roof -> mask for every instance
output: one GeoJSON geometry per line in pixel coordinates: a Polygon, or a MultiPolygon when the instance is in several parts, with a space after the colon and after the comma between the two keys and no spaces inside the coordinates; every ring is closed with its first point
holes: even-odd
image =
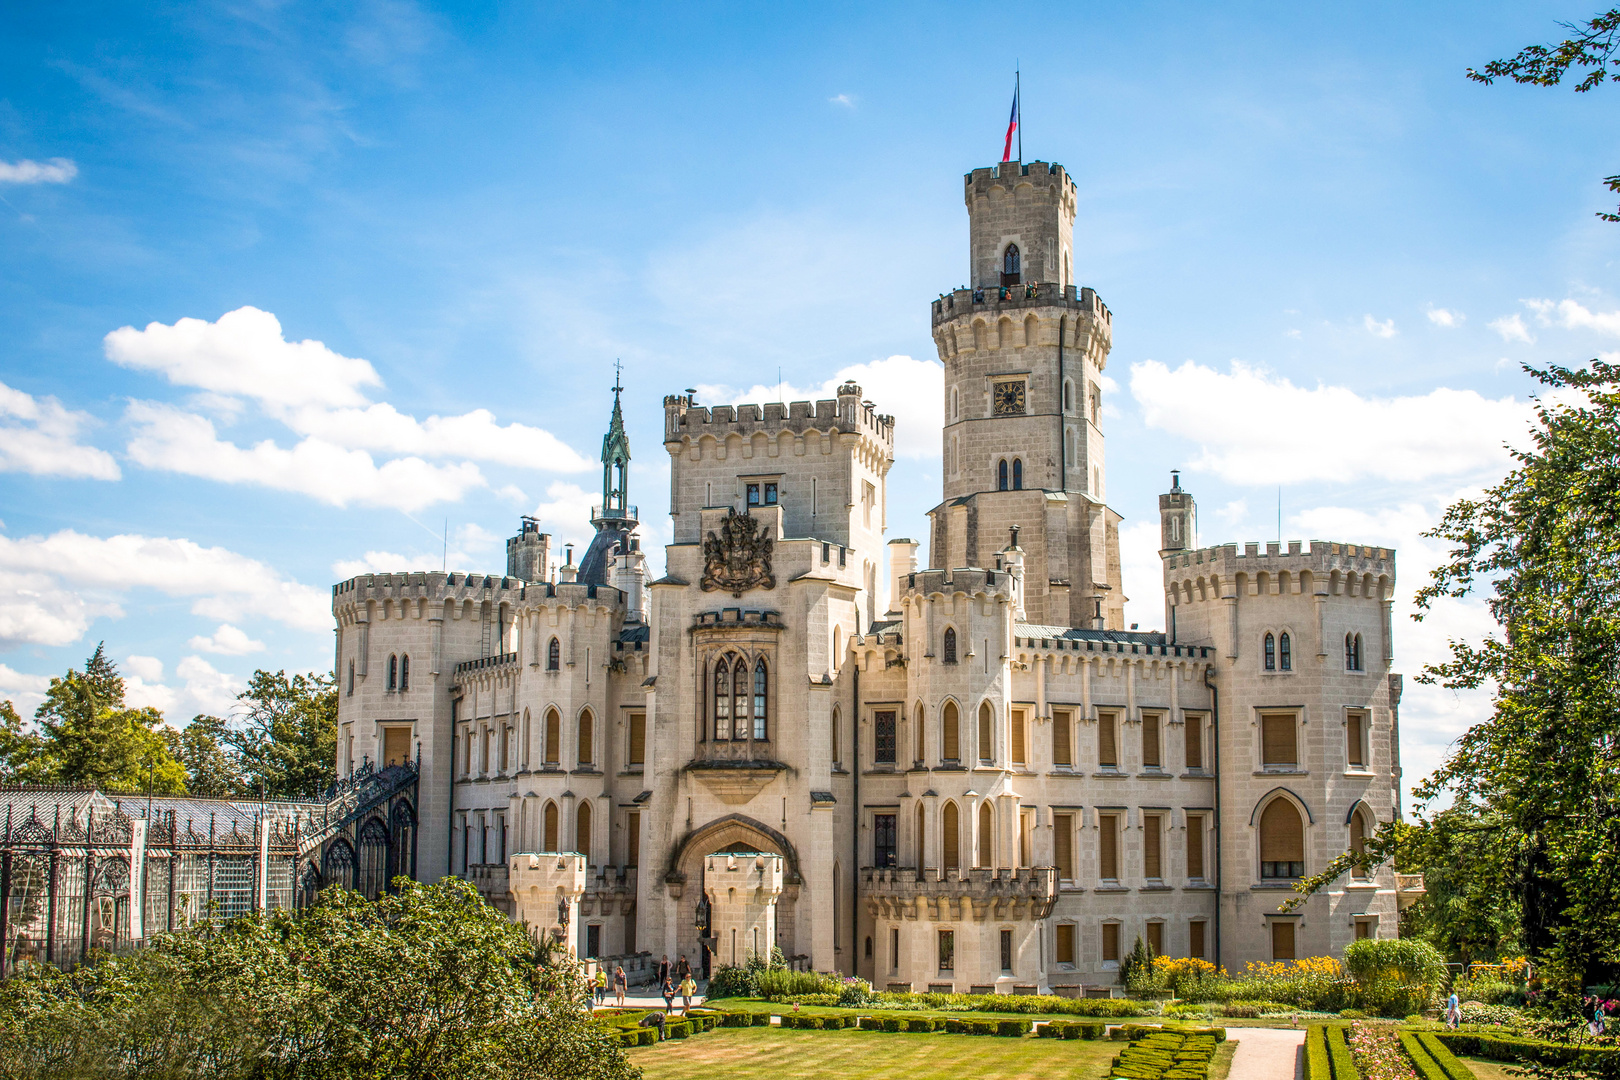
{"type": "Polygon", "coordinates": [[[1134,644],[1163,645],[1169,643],[1166,634],[1161,631],[1134,631],[1100,630],[1026,623],[1015,623],[1013,629],[1014,637],[1041,639],[1062,639],[1076,641],[1093,641],[1134,644]]]}

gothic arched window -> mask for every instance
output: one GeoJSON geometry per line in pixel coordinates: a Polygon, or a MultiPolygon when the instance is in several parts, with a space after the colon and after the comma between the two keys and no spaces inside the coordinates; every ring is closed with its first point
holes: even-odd
{"type": "Polygon", "coordinates": [[[550,852],[558,851],[559,837],[559,812],[556,804],[548,801],[545,806],[542,817],[543,822],[542,831],[543,850],[550,852]]]}
{"type": "Polygon", "coordinates": [[[545,743],[543,759],[545,765],[554,767],[560,764],[560,715],[556,709],[549,709],[545,718],[545,743]]]}
{"type": "Polygon", "coordinates": [[[579,715],[577,726],[577,748],[576,759],[578,767],[585,768],[594,764],[594,716],[589,708],[579,715]]]}
{"type": "Polygon", "coordinates": [[[327,882],[352,888],[355,862],[353,849],[347,840],[340,838],[331,844],[324,856],[322,877],[327,882]]]}
{"type": "Polygon", "coordinates": [[[1280,661],[1280,670],[1291,671],[1291,639],[1289,634],[1285,632],[1280,635],[1279,647],[1280,661]]]}
{"type": "Polygon", "coordinates": [[[713,691],[714,735],[715,740],[728,740],[732,738],[732,722],[731,667],[730,658],[722,656],[715,666],[713,691]]]}
{"type": "Polygon", "coordinates": [[[358,891],[368,899],[376,899],[387,885],[387,861],[389,845],[388,830],[382,819],[373,816],[364,823],[359,835],[359,872],[358,891]]]}
{"type": "Polygon", "coordinates": [[[1274,636],[1269,632],[1265,635],[1263,644],[1264,652],[1264,669],[1268,671],[1276,671],[1276,649],[1274,636]]]}
{"type": "Polygon", "coordinates": [[[1346,669],[1352,671],[1362,671],[1361,640],[1361,634],[1348,633],[1345,640],[1345,657],[1346,669]]]}
{"type": "Polygon", "coordinates": [[[1020,284],[1021,264],[1020,253],[1016,244],[1009,244],[1004,253],[1002,273],[1002,285],[1020,284]]]}
{"type": "Polygon", "coordinates": [[[947,627],[944,632],[943,641],[943,662],[951,664],[957,663],[957,636],[953,627],[947,627]]]}
{"type": "Polygon", "coordinates": [[[409,659],[408,654],[402,654],[400,660],[399,690],[402,692],[407,691],[409,687],[409,659]]]}
{"type": "Polygon", "coordinates": [[[546,671],[560,671],[560,644],[558,638],[552,637],[549,642],[547,649],[546,671]]]}
{"type": "Polygon", "coordinates": [[[1295,806],[1285,798],[1277,797],[1260,816],[1261,879],[1291,879],[1304,877],[1304,849],[1303,822],[1295,806]]]}
{"type": "Polygon", "coordinates": [[[391,814],[389,875],[390,881],[396,876],[415,877],[413,831],[415,824],[414,812],[408,802],[402,800],[395,804],[391,814]]]}
{"type": "Polygon", "coordinates": [[[1023,482],[1023,468],[1021,459],[1014,459],[1012,463],[1012,490],[1022,490],[1023,482]]]}
{"type": "Polygon", "coordinates": [[[977,747],[979,759],[983,762],[990,762],[993,758],[993,733],[994,715],[991,707],[988,702],[982,702],[979,710],[977,732],[977,747]]]}
{"type": "Polygon", "coordinates": [[[982,868],[993,865],[993,817],[990,803],[986,801],[981,803],[979,808],[978,843],[974,866],[982,868]]]}
{"type": "Polygon", "coordinates": [[[398,689],[398,659],[397,655],[390,655],[388,663],[386,686],[387,691],[394,691],[398,689]]]}
{"type": "Polygon", "coordinates": [[[998,463],[998,490],[1005,491],[1009,489],[1008,468],[1008,462],[1004,459],[998,463]]]}
{"type": "Polygon", "coordinates": [[[754,740],[765,740],[767,736],[767,716],[768,674],[765,660],[761,657],[756,663],[754,671],[753,734],[754,740]]]}

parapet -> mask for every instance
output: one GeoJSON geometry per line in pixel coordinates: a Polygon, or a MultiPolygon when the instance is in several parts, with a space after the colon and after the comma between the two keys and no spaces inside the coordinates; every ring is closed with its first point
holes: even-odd
{"type": "Polygon", "coordinates": [[[902,595],[925,597],[934,594],[949,595],[960,593],[971,596],[982,594],[1000,597],[1011,600],[1014,577],[1008,571],[984,568],[966,568],[922,570],[910,573],[900,582],[902,595]]]}
{"type": "Polygon", "coordinates": [[[541,603],[554,600],[564,606],[575,607],[593,603],[621,607],[625,602],[624,592],[611,586],[579,583],[525,582],[516,577],[455,572],[407,571],[392,573],[369,573],[335,584],[332,590],[334,615],[363,606],[370,602],[385,603],[415,602],[420,604],[451,602],[541,603]]]}
{"type": "Polygon", "coordinates": [[[964,176],[965,200],[970,208],[976,198],[990,198],[994,192],[1010,191],[1026,182],[1037,190],[1047,189],[1056,197],[1063,198],[1072,203],[1076,197],[1076,185],[1062,165],[1038,161],[1025,163],[1008,161],[994,166],[974,169],[964,176]]]}
{"type": "Polygon", "coordinates": [[[878,413],[872,403],[861,401],[861,388],[852,382],[839,387],[839,396],[835,399],[758,404],[698,406],[686,395],[667,395],[664,400],[666,419],[665,444],[701,439],[705,434],[723,442],[728,435],[737,434],[746,437],[760,431],[772,436],[785,432],[795,434],[843,432],[864,434],[892,452],[894,436],[894,416],[878,413]]]}
{"type": "Polygon", "coordinates": [[[1030,283],[1008,286],[964,287],[942,295],[931,304],[932,325],[936,328],[942,324],[969,315],[987,316],[1003,312],[1058,306],[1093,320],[1111,333],[1111,311],[1092,288],[1052,283],[1030,283]]]}
{"type": "MultiPolygon", "coordinates": [[[[1320,586],[1332,595],[1339,595],[1341,583],[1349,595],[1386,595],[1393,588],[1396,577],[1395,550],[1372,545],[1312,540],[1307,547],[1302,541],[1280,542],[1249,542],[1241,546],[1233,543],[1192,550],[1167,552],[1163,557],[1166,585],[1195,580],[1218,579],[1234,584],[1240,576],[1253,581],[1262,574],[1275,578],[1287,574],[1299,581],[1304,574],[1311,578],[1313,590],[1320,586]]],[[[1219,597],[1206,595],[1200,585],[1196,594],[1201,599],[1214,599],[1219,597]]],[[[1224,582],[1219,593],[1227,591],[1224,582]]]]}

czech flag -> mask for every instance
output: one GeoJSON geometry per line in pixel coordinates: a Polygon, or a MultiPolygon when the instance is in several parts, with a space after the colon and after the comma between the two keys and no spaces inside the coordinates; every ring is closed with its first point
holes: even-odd
{"type": "Polygon", "coordinates": [[[1012,105],[1008,128],[1006,134],[1002,161],[1010,161],[1014,137],[1019,124],[1019,93],[1016,88],[1012,105]]]}

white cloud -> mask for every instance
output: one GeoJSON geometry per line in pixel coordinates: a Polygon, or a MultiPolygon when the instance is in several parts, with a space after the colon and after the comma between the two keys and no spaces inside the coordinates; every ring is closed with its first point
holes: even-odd
{"type": "Polygon", "coordinates": [[[574,472],[592,469],[595,465],[546,430],[515,423],[501,426],[490,411],[481,408],[459,416],[429,416],[424,422],[398,412],[393,406],[382,402],[363,409],[300,409],[282,418],[287,425],[301,434],[317,436],[336,445],[394,453],[409,453],[432,457],[451,457],[490,461],[516,467],[558,472],[574,472]]]}
{"type": "Polygon", "coordinates": [[[828,102],[852,109],[855,107],[855,100],[848,94],[841,93],[829,98],[828,102]]]}
{"type": "Polygon", "coordinates": [[[106,335],[104,345],[108,359],[122,366],[164,375],[176,385],[253,398],[269,405],[342,407],[366,404],[361,386],[381,386],[381,379],[368,361],[341,356],[318,341],[287,342],[275,315],[247,305],[227,313],[214,322],[184,317],[171,326],[152,321],[143,331],[127,325],[106,335]]]}
{"type": "Polygon", "coordinates": [[[1620,337],[1620,310],[1609,312],[1593,312],[1573,299],[1565,299],[1555,303],[1550,300],[1540,299],[1523,301],[1537,314],[1538,320],[1542,325],[1559,325],[1567,329],[1581,329],[1592,330],[1605,335],[1620,337]]]}
{"type": "Polygon", "coordinates": [[[1522,442],[1532,415],[1529,404],[1509,398],[1490,400],[1471,390],[1435,389],[1424,395],[1385,399],[1363,397],[1344,387],[1305,388],[1236,361],[1225,374],[1189,361],[1173,372],[1155,360],[1131,367],[1131,389],[1148,426],[1181,436],[1201,446],[1190,468],[1209,470],[1234,483],[1250,483],[1262,475],[1272,482],[1347,481],[1368,477],[1407,481],[1495,470],[1507,463],[1502,444],[1522,442]],[[1302,447],[1346,447],[1344,452],[1314,453],[1302,447]]]}
{"type": "MultiPolygon", "coordinates": [[[[339,581],[368,573],[388,573],[410,571],[438,571],[443,569],[485,573],[504,572],[505,563],[504,540],[478,525],[470,523],[458,527],[453,531],[448,549],[417,550],[407,555],[385,550],[368,550],[359,559],[339,559],[332,564],[332,570],[339,581]]],[[[588,508],[578,519],[588,534],[588,508]]],[[[573,491],[582,491],[574,485],[564,485],[573,491]]]]}
{"type": "Polygon", "coordinates": [[[189,639],[188,647],[199,651],[232,656],[240,656],[264,650],[265,646],[263,642],[252,639],[242,630],[228,623],[221,623],[212,636],[195,636],[189,639]]]}
{"type": "Polygon", "coordinates": [[[154,657],[139,655],[131,655],[126,657],[121,667],[122,673],[150,682],[162,682],[164,665],[161,659],[154,657]]]}
{"type": "Polygon", "coordinates": [[[29,473],[35,475],[112,480],[120,479],[120,470],[111,455],[97,448],[80,444],[80,431],[94,422],[88,413],[66,410],[54,396],[37,398],[0,382],[0,471],[29,473]]]}
{"type": "Polygon", "coordinates": [[[1386,339],[1394,337],[1398,333],[1396,329],[1392,318],[1381,321],[1375,320],[1371,314],[1366,314],[1364,318],[1364,325],[1368,332],[1377,337],[1386,339]]]}
{"type": "Polygon", "coordinates": [[[944,407],[943,366],[934,360],[917,360],[909,356],[895,355],[883,360],[846,366],[818,386],[800,387],[784,383],[779,390],[776,384],[758,384],[742,391],[728,386],[698,386],[702,404],[741,404],[773,401],[818,400],[836,398],[838,385],[852,380],[861,386],[863,399],[872,401],[879,413],[895,415],[895,456],[936,460],[941,452],[941,435],[944,407]]]}
{"type": "Polygon", "coordinates": [[[0,662],[0,700],[10,700],[18,713],[27,719],[41,702],[48,687],[51,675],[37,675],[20,672],[0,662]]]}
{"type": "Polygon", "coordinates": [[[28,159],[20,160],[14,164],[0,161],[0,183],[34,184],[41,183],[67,183],[77,175],[77,167],[73,161],[58,157],[43,163],[28,159]]]}
{"type": "Polygon", "coordinates": [[[180,727],[198,714],[226,715],[237,706],[237,695],[247,686],[243,680],[234,675],[217,670],[199,656],[185,656],[176,666],[175,675],[182,685],[176,686],[162,682],[162,664],[154,658],[131,656],[125,664],[125,701],[132,707],[151,707],[160,710],[172,726],[180,727]],[[136,661],[147,662],[137,671],[136,661]]]}
{"type": "Polygon", "coordinates": [[[1497,332],[1504,342],[1515,341],[1520,341],[1526,344],[1534,344],[1534,339],[1520,315],[1516,313],[1509,316],[1504,316],[1488,323],[1488,328],[1497,332]]]}
{"type": "Polygon", "coordinates": [[[203,658],[196,656],[186,656],[176,665],[176,675],[186,681],[183,698],[184,711],[193,715],[200,713],[223,715],[237,707],[237,695],[246,688],[246,683],[236,676],[216,670],[203,658]]]}
{"type": "Polygon", "coordinates": [[[1438,326],[1446,328],[1454,328],[1460,325],[1465,321],[1465,317],[1462,313],[1442,308],[1431,308],[1427,312],[1427,316],[1430,322],[1438,326]]]}
{"type": "Polygon", "coordinates": [[[121,617],[121,599],[133,589],[151,589],[170,596],[192,598],[192,613],[223,620],[257,614],[303,631],[330,628],[330,594],[285,578],[265,564],[220,547],[204,547],[190,540],[125,534],[102,538],[66,529],[51,535],[14,539],[0,535],[0,648],[25,644],[60,646],[79,640],[97,616],[121,617]]]}
{"type": "Polygon", "coordinates": [[[301,493],[338,507],[352,503],[387,506],[412,511],[440,501],[457,501],[469,490],[487,486],[478,467],[470,462],[434,466],[418,457],[395,458],[378,465],[367,451],[340,447],[317,437],[306,438],[286,449],[267,439],[246,449],[218,438],[213,422],[200,415],[154,402],[131,402],[125,415],[135,430],[128,447],[130,458],[142,466],[231,483],[250,483],[301,493]]]}

